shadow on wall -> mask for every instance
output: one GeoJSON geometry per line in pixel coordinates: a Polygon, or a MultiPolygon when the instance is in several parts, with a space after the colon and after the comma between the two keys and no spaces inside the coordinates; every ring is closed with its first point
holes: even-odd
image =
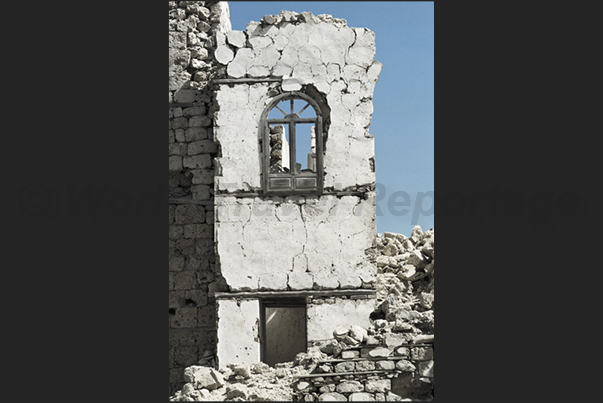
{"type": "Polygon", "coordinates": [[[218,148],[213,139],[213,125],[214,101],[209,82],[212,77],[222,77],[225,73],[224,68],[218,68],[213,56],[215,45],[215,32],[231,29],[227,2],[181,2],[169,1],[169,211],[169,344],[170,394],[184,385],[184,368],[193,365],[212,365],[216,351],[216,305],[214,295],[215,291],[226,291],[224,280],[218,272],[214,247],[214,199],[213,195],[214,173],[214,159],[218,154],[218,148]]]}

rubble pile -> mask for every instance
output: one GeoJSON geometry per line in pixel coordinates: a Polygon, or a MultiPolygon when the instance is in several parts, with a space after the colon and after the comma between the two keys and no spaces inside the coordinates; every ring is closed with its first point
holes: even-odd
{"type": "MultiPolygon", "coordinates": [[[[293,362],[279,363],[273,368],[263,363],[248,365],[230,364],[219,370],[204,366],[189,366],[185,372],[186,385],[172,396],[169,401],[376,401],[433,400],[434,335],[434,229],[422,232],[420,226],[415,226],[410,237],[388,232],[375,238],[374,246],[365,252],[377,267],[377,292],[376,307],[370,318],[372,324],[366,328],[352,324],[335,328],[332,339],[314,342],[306,352],[298,354],[293,362]]],[[[207,365],[213,362],[213,356],[206,356],[200,363],[207,365]]]]}
{"type": "Polygon", "coordinates": [[[218,370],[204,366],[193,366],[186,368],[184,376],[187,383],[171,397],[169,401],[292,401],[294,392],[293,385],[294,377],[311,372],[319,361],[326,358],[326,354],[322,353],[316,349],[307,352],[298,354],[295,361],[276,364],[274,368],[264,363],[258,363],[249,365],[237,364],[230,364],[218,370]]]}
{"type": "Polygon", "coordinates": [[[381,319],[386,321],[383,326],[386,331],[401,332],[409,342],[416,334],[434,334],[434,229],[422,232],[421,227],[417,225],[413,229],[410,237],[400,234],[385,232],[383,237],[377,236],[373,248],[368,249],[366,253],[377,267],[377,309],[370,317],[374,320],[381,319]]]}

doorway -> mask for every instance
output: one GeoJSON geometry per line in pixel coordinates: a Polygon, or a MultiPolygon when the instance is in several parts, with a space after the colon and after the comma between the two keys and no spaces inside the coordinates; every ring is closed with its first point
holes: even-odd
{"type": "Polygon", "coordinates": [[[261,330],[262,334],[261,355],[261,361],[273,367],[278,363],[293,361],[296,355],[301,352],[306,352],[307,346],[306,311],[306,303],[305,298],[296,299],[290,298],[276,298],[274,299],[265,299],[261,301],[261,330]]]}

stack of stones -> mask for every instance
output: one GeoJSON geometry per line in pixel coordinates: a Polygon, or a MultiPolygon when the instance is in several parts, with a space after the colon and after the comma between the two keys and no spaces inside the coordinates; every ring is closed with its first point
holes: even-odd
{"type": "Polygon", "coordinates": [[[170,197],[209,200],[213,191],[214,170],[213,159],[218,153],[217,145],[213,140],[213,95],[208,84],[210,79],[223,77],[225,72],[217,66],[214,57],[216,33],[230,28],[226,6],[219,2],[189,1],[169,2],[170,11],[169,30],[169,151],[170,197]]]}
{"type": "Polygon", "coordinates": [[[366,251],[369,259],[377,265],[377,292],[376,297],[379,305],[375,313],[371,315],[371,319],[383,319],[387,321],[384,329],[396,332],[405,332],[409,338],[418,334],[434,334],[434,328],[434,229],[422,232],[421,227],[417,225],[413,229],[410,237],[400,234],[386,232],[383,237],[377,235],[374,247],[366,251]]]}
{"type": "Polygon", "coordinates": [[[327,359],[318,360],[312,373],[298,376],[293,386],[295,401],[397,401],[409,399],[430,400],[433,396],[433,335],[419,335],[414,343],[407,343],[406,338],[391,332],[379,338],[372,327],[366,330],[358,326],[341,326],[334,331],[334,339],[320,345],[320,351],[328,355],[327,359]]]}
{"type": "Polygon", "coordinates": [[[257,363],[249,365],[241,364],[230,364],[218,370],[203,366],[193,366],[186,368],[184,375],[187,383],[171,397],[170,401],[292,401],[291,376],[304,370],[302,366],[294,367],[289,363],[276,364],[276,368],[272,368],[264,363],[257,363]]]}
{"type": "Polygon", "coordinates": [[[417,280],[432,274],[434,267],[434,229],[423,232],[420,226],[416,225],[413,229],[411,236],[407,237],[402,234],[392,233],[386,232],[383,238],[377,236],[375,249],[369,252],[373,257],[378,268],[378,273],[394,273],[399,278],[403,280],[417,280]]]}

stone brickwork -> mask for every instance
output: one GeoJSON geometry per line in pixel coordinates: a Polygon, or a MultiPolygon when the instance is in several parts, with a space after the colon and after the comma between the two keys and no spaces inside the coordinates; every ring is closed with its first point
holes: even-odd
{"type": "Polygon", "coordinates": [[[184,368],[202,362],[210,363],[215,354],[216,334],[216,309],[213,293],[219,286],[220,277],[215,272],[213,188],[214,178],[214,159],[218,151],[217,146],[213,139],[213,96],[208,84],[210,79],[223,76],[224,71],[216,67],[213,54],[216,46],[216,33],[230,30],[228,7],[225,2],[186,1],[177,2],[169,1],[169,228],[169,348],[170,394],[184,385],[184,368]]]}
{"type": "MultiPolygon", "coordinates": [[[[420,344],[394,343],[387,344],[383,341],[388,335],[378,339],[365,331],[359,335],[354,333],[355,328],[363,332],[363,329],[353,325],[348,331],[338,333],[333,341],[321,345],[320,350],[329,354],[328,358],[316,360],[315,369],[309,374],[300,375],[292,386],[294,391],[293,400],[302,401],[398,401],[404,399],[429,400],[433,399],[433,375],[434,359],[433,335],[430,339],[430,344],[420,344]]],[[[369,332],[374,335],[374,328],[369,326],[369,332]]]]}

